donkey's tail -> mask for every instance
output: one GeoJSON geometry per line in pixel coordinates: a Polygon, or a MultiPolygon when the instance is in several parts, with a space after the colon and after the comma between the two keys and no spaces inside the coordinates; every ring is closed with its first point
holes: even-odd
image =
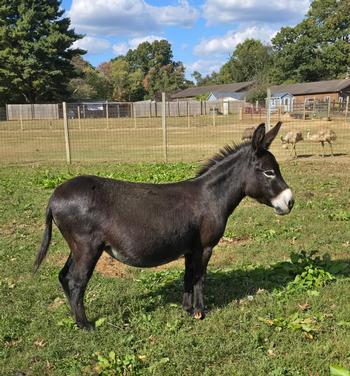
{"type": "Polygon", "coordinates": [[[53,218],[51,209],[48,205],[46,212],[46,223],[42,241],[37,255],[34,264],[34,274],[38,269],[39,267],[46,255],[48,250],[51,239],[52,229],[52,222],[53,218]]]}

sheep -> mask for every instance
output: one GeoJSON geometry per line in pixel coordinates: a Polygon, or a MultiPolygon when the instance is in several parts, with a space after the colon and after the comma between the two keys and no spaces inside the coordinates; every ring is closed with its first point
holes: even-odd
{"type": "Polygon", "coordinates": [[[333,151],[332,145],[332,141],[336,141],[336,134],[333,130],[329,129],[320,129],[314,134],[310,134],[309,130],[307,133],[307,140],[314,142],[320,142],[322,146],[323,152],[322,156],[324,157],[325,156],[324,151],[324,143],[327,142],[330,146],[332,156],[334,156],[333,151]]]}
{"type": "Polygon", "coordinates": [[[247,127],[249,128],[245,128],[242,135],[242,141],[245,142],[251,141],[252,139],[253,134],[255,130],[255,127],[247,127]]]}
{"type": "Polygon", "coordinates": [[[303,140],[302,132],[300,131],[290,131],[283,136],[281,136],[281,142],[283,145],[283,147],[288,149],[289,144],[291,144],[294,151],[295,157],[295,158],[299,157],[297,156],[296,147],[296,143],[303,140]]]}

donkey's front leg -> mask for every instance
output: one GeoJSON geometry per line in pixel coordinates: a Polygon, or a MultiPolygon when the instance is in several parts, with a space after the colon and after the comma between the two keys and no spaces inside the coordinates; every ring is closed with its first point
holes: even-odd
{"type": "Polygon", "coordinates": [[[205,277],[208,263],[212,254],[212,247],[205,247],[202,252],[194,255],[193,260],[193,280],[194,284],[193,289],[193,317],[196,319],[204,319],[205,315],[204,308],[204,298],[203,294],[204,284],[205,277]]]}

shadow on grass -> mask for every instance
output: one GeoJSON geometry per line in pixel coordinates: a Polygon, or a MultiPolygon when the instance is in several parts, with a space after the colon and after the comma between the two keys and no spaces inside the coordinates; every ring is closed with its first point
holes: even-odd
{"type": "MultiPolygon", "coordinates": [[[[235,300],[243,299],[249,295],[254,295],[260,288],[270,292],[277,289],[282,289],[290,282],[294,280],[295,276],[301,272],[297,270],[296,266],[289,262],[281,262],[268,267],[257,267],[249,269],[235,269],[225,270],[221,269],[208,271],[205,286],[205,296],[206,304],[209,309],[213,307],[223,307],[235,300]]],[[[150,311],[160,304],[172,303],[181,304],[183,289],[183,272],[178,272],[172,279],[164,283],[160,283],[160,288],[154,283],[148,293],[142,297],[145,301],[145,308],[150,311]],[[153,297],[161,295],[161,300],[155,306],[153,297]],[[150,304],[146,303],[149,297],[150,304]]],[[[328,262],[326,269],[336,276],[350,277],[350,265],[349,260],[333,260],[328,262]]]]}

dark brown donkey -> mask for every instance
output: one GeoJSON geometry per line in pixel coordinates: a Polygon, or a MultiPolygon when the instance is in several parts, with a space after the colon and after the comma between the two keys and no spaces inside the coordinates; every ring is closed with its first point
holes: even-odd
{"type": "Polygon", "coordinates": [[[289,213],[294,203],[292,193],[282,177],[278,164],[268,148],[278,133],[281,123],[277,123],[275,127],[265,134],[265,125],[261,124],[255,131],[251,142],[232,147],[228,146],[207,163],[194,178],[171,184],[144,184],[121,181],[93,176],[80,176],[67,181],[55,189],[49,201],[46,213],[46,226],[42,242],[35,263],[36,271],[46,255],[50,243],[53,220],[69,245],[70,254],[63,268],[58,275],[78,326],[87,330],[94,327],[86,318],[83,300],[86,287],[96,264],[103,251],[125,264],[138,267],[151,267],[170,262],[184,255],[185,261],[183,308],[197,319],[204,318],[203,284],[208,262],[211,256],[213,247],[217,245],[224,232],[228,217],[245,196],[250,196],[258,201],[274,208],[276,213],[281,215],[289,213]]]}

